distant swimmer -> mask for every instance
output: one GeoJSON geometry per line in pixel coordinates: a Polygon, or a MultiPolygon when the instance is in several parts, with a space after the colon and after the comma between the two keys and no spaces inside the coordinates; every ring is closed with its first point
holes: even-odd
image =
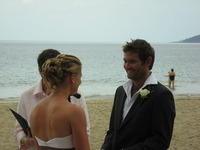
{"type": "Polygon", "coordinates": [[[167,74],[166,77],[169,77],[168,81],[168,85],[170,88],[172,84],[172,88],[174,88],[175,74],[176,75],[173,68],[172,70],[171,68],[171,72],[168,72],[168,76],[167,74]]]}

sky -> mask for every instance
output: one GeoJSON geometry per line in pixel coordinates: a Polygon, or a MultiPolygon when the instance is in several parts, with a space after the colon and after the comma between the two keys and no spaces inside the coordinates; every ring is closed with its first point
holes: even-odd
{"type": "Polygon", "coordinates": [[[132,39],[144,39],[149,42],[158,43],[165,43],[182,40],[200,34],[200,0],[0,0],[0,40],[15,40],[38,41],[80,42],[111,43],[123,43],[132,39]]]}

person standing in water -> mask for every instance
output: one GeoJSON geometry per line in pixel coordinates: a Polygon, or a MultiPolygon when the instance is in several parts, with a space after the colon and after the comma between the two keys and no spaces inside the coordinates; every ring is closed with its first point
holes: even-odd
{"type": "Polygon", "coordinates": [[[171,69],[171,72],[168,72],[168,76],[167,74],[166,77],[169,77],[168,82],[169,89],[170,88],[172,84],[172,88],[174,88],[174,84],[176,73],[175,75],[174,69],[171,69]]]}

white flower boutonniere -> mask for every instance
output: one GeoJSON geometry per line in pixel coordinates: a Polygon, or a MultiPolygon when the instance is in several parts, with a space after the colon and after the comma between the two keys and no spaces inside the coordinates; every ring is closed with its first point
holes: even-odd
{"type": "Polygon", "coordinates": [[[148,95],[153,92],[152,89],[151,85],[149,85],[144,88],[140,90],[140,94],[142,98],[147,98],[148,95]]]}
{"type": "Polygon", "coordinates": [[[140,94],[142,98],[146,98],[147,96],[150,92],[150,91],[146,89],[142,89],[141,91],[140,89],[140,94]]]}

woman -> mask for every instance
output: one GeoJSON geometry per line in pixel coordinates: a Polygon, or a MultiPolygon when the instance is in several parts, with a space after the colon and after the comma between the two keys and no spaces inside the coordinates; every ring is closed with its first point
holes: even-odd
{"type": "Polygon", "coordinates": [[[175,74],[174,69],[171,69],[171,72],[168,72],[168,75],[165,77],[169,77],[168,82],[169,85],[168,85],[170,88],[172,83],[172,88],[174,88],[175,74]]]}
{"type": "Polygon", "coordinates": [[[54,150],[52,149],[60,150],[58,149],[67,150],[90,150],[89,145],[88,138],[86,130],[86,120],[83,109],[80,107],[71,103],[67,101],[69,95],[77,93],[78,86],[81,84],[81,77],[82,75],[81,70],[82,66],[80,61],[77,57],[70,55],[66,55],[62,54],[54,58],[47,60],[42,67],[42,75],[44,79],[48,86],[49,93],[51,93],[49,96],[37,104],[33,110],[30,117],[31,131],[34,138],[34,142],[38,150],[54,150]]]}

